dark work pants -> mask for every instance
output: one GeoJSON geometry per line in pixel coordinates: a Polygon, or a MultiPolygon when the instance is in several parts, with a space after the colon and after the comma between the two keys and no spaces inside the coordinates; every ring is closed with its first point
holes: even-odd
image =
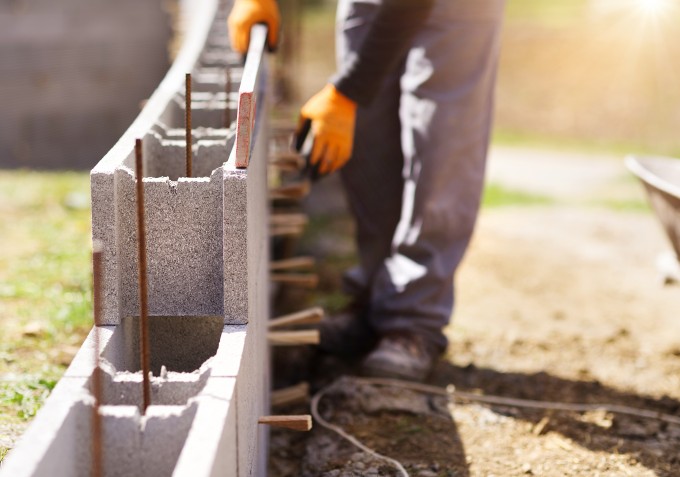
{"type": "MultiPolygon", "coordinates": [[[[359,108],[353,156],[341,173],[352,212],[356,219],[360,266],[347,274],[351,289],[368,303],[370,324],[381,334],[392,331],[410,330],[421,334],[442,348],[447,344],[442,329],[449,323],[454,303],[454,275],[468,245],[478,212],[492,121],[493,99],[504,0],[438,0],[430,18],[418,34],[398,67],[385,81],[381,90],[370,106],[359,108]]],[[[339,69],[358,50],[381,0],[339,0],[337,45],[339,69]]]]}

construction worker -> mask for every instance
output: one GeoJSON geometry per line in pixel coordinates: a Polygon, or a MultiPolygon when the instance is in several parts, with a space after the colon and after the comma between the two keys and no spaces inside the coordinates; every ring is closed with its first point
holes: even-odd
{"type": "MultiPolygon", "coordinates": [[[[368,375],[424,380],[448,343],[442,329],[448,324],[454,306],[454,275],[471,238],[479,207],[492,120],[493,98],[504,0],[339,0],[337,20],[337,47],[338,75],[301,108],[300,119],[309,119],[315,139],[311,160],[323,174],[340,170],[350,207],[356,220],[359,265],[346,274],[346,287],[356,300],[352,312],[325,321],[321,328],[321,348],[336,353],[366,353],[361,369],[368,375]]],[[[277,45],[279,14],[275,0],[236,0],[228,22],[233,46],[240,51],[246,51],[250,26],[261,22],[269,24],[269,47],[277,45]]]]}

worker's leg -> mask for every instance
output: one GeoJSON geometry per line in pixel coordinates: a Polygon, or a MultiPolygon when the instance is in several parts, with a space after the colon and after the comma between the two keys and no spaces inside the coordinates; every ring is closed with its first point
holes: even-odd
{"type": "MultiPolygon", "coordinates": [[[[352,306],[344,313],[336,314],[323,322],[320,328],[320,348],[331,353],[355,357],[373,349],[378,339],[368,320],[370,313],[370,285],[374,276],[390,253],[392,238],[400,216],[403,181],[401,173],[403,162],[401,151],[399,110],[401,69],[392,73],[385,81],[379,93],[369,107],[359,107],[352,158],[340,172],[350,208],[355,218],[359,261],[359,265],[345,273],[345,290],[353,297],[352,306]]],[[[342,71],[344,66],[359,49],[382,0],[339,0],[337,30],[337,42],[338,70],[342,71]]]]}
{"type": "MultiPolygon", "coordinates": [[[[358,107],[355,139],[352,158],[342,170],[342,177],[351,210],[356,220],[360,265],[346,275],[350,290],[360,302],[364,302],[373,275],[390,253],[392,238],[400,216],[403,181],[401,172],[403,163],[401,150],[399,109],[401,71],[395,71],[385,82],[370,107],[358,107]]],[[[338,9],[337,36],[338,69],[342,71],[344,65],[359,48],[381,1],[340,0],[338,9]]]]}
{"type": "MultiPolygon", "coordinates": [[[[371,172],[374,181],[356,200],[387,202],[371,206],[391,207],[401,199],[400,219],[391,241],[391,250],[373,278],[371,290],[371,324],[381,334],[398,331],[414,331],[442,348],[447,344],[441,329],[449,322],[453,307],[453,277],[471,237],[479,206],[492,118],[494,84],[496,73],[503,0],[439,0],[430,18],[409,52],[401,82],[400,108],[403,192],[374,195],[370,186],[381,190],[380,172],[371,172]]],[[[366,155],[379,154],[386,162],[399,157],[390,141],[374,143],[366,155]]],[[[381,174],[391,174],[393,168],[385,164],[381,174]]],[[[374,127],[369,127],[361,136],[371,135],[374,127]]],[[[361,168],[362,164],[358,158],[352,167],[361,168]]],[[[392,120],[384,116],[375,123],[392,120]]],[[[389,185],[393,188],[393,178],[389,176],[389,185]]]]}

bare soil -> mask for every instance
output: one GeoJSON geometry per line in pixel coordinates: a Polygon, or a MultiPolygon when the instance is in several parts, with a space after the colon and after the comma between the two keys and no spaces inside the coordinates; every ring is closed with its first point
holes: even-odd
{"type": "MultiPolygon", "coordinates": [[[[473,242],[457,278],[457,305],[449,334],[451,347],[429,380],[432,384],[481,393],[548,401],[619,404],[680,415],[680,287],[663,286],[654,266],[656,255],[669,247],[653,215],[590,205],[586,195],[577,203],[559,202],[546,206],[503,207],[483,210],[473,242]]],[[[321,414],[379,452],[399,460],[414,476],[668,476],[680,476],[680,426],[598,412],[588,413],[551,412],[487,406],[471,403],[451,405],[439,398],[357,384],[349,379],[336,383],[321,404],[321,414]],[[378,396],[383,397],[381,406],[366,405],[378,396]]],[[[314,475],[337,476],[364,475],[397,475],[393,468],[367,455],[317,426],[309,435],[273,432],[271,475],[314,475]]],[[[324,366],[315,358],[316,374],[308,374],[315,386],[324,385],[352,367],[324,366]]],[[[338,284],[326,261],[321,267],[326,283],[338,284]]],[[[345,247],[336,241],[320,253],[330,254],[345,247]]],[[[283,412],[309,412],[307,404],[283,412]]]]}

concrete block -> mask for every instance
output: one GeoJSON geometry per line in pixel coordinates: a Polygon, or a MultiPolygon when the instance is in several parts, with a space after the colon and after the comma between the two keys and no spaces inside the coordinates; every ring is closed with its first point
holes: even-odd
{"type": "Polygon", "coordinates": [[[246,324],[248,320],[248,296],[247,292],[249,264],[247,260],[248,252],[247,244],[248,236],[248,200],[247,196],[248,178],[248,172],[236,170],[233,166],[233,162],[229,162],[223,169],[223,229],[225,233],[225,239],[223,243],[224,275],[224,287],[223,291],[225,324],[246,324]]]}
{"type": "MultiPolygon", "coordinates": [[[[151,369],[155,376],[159,376],[162,365],[168,370],[183,373],[191,373],[198,370],[204,362],[217,354],[223,330],[223,318],[219,316],[149,316],[149,327],[151,369]]],[[[137,316],[126,316],[117,327],[110,340],[103,349],[102,356],[118,371],[136,372],[140,370],[139,320],[137,316]]]]}
{"type": "MultiPolygon", "coordinates": [[[[211,178],[180,178],[176,183],[166,178],[144,178],[146,222],[149,295],[149,314],[154,315],[195,316],[223,315],[223,267],[222,246],[223,240],[221,171],[217,169],[211,178]]],[[[137,263],[135,178],[131,170],[122,167],[116,171],[117,196],[116,211],[117,234],[116,238],[120,316],[137,315],[139,309],[138,298],[137,263]]]]}
{"type": "Polygon", "coordinates": [[[195,417],[198,407],[198,403],[193,403],[188,406],[151,406],[143,418],[142,436],[141,469],[140,476],[165,476],[172,475],[180,454],[184,446],[195,417]]]}
{"type": "Polygon", "coordinates": [[[211,376],[216,377],[237,377],[243,360],[245,340],[248,327],[245,325],[226,325],[223,329],[218,350],[211,362],[211,376]]]}
{"type": "Polygon", "coordinates": [[[99,327],[93,327],[89,333],[63,376],[67,378],[89,378],[93,372],[94,366],[95,349],[97,345],[96,340],[97,340],[100,353],[106,349],[117,328],[114,326],[103,326],[99,327]]]}
{"type": "Polygon", "coordinates": [[[84,438],[87,443],[87,430],[80,426],[77,418],[84,407],[83,400],[89,398],[84,391],[85,378],[62,378],[55,388],[34,422],[22,436],[13,450],[7,455],[0,470],[0,475],[10,477],[61,475],[76,475],[76,461],[68,459],[60,458],[60,456],[83,456],[78,452],[84,438]],[[34,423],[40,419],[39,425],[34,423]]]}
{"type": "Polygon", "coordinates": [[[236,406],[232,404],[236,380],[232,377],[211,380],[219,394],[211,395],[212,389],[208,389],[200,396],[195,399],[199,404],[193,425],[189,432],[183,449],[173,473],[173,477],[216,476],[236,477],[238,461],[237,455],[236,416],[236,406]],[[223,395],[228,396],[229,401],[218,397],[223,395]]]}

